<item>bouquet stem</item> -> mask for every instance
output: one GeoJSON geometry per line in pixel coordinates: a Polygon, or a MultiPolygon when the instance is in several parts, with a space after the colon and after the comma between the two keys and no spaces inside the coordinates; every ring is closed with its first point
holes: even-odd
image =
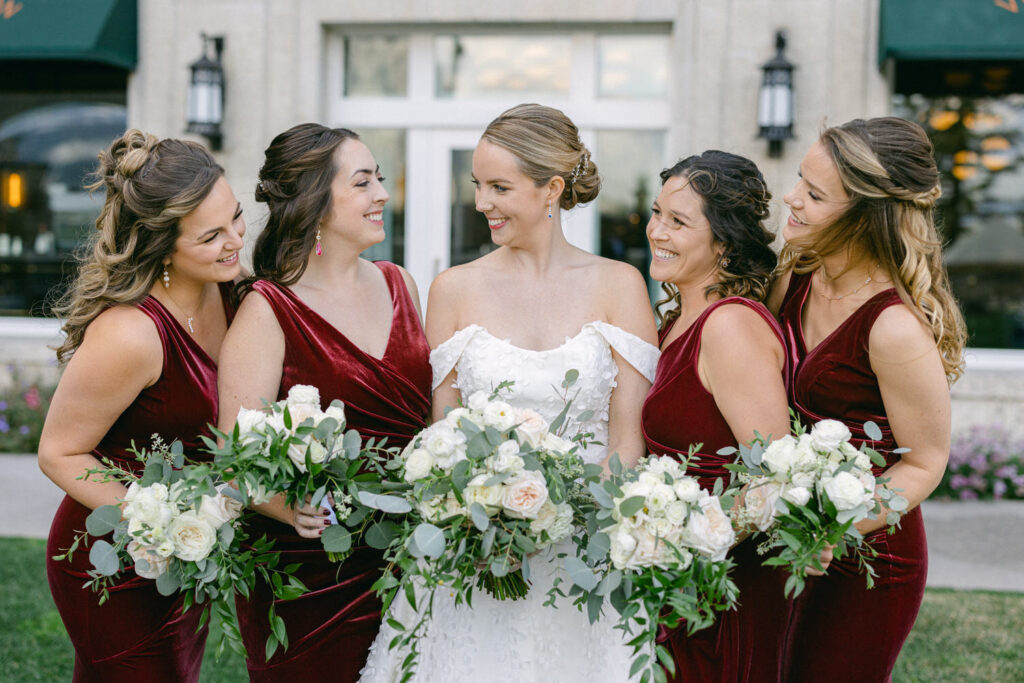
{"type": "Polygon", "coordinates": [[[479,574],[476,583],[477,588],[485,590],[492,596],[499,600],[516,600],[525,598],[529,590],[529,585],[523,576],[520,569],[501,577],[496,577],[487,571],[479,574]]]}

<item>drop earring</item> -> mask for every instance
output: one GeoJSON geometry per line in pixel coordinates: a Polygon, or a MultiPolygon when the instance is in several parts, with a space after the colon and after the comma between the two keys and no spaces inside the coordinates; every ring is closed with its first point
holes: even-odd
{"type": "Polygon", "coordinates": [[[163,285],[167,290],[170,285],[170,278],[169,273],[167,268],[167,264],[164,264],[163,272],[162,277],[163,285]]]}
{"type": "Polygon", "coordinates": [[[323,252],[321,241],[321,232],[318,226],[315,239],[316,239],[315,250],[316,255],[321,256],[323,252]]]}
{"type": "Polygon", "coordinates": [[[549,219],[553,217],[552,214],[552,209],[551,202],[549,202],[547,207],[548,211],[547,216],[549,219]]]}
{"type": "Polygon", "coordinates": [[[726,256],[722,256],[719,265],[722,270],[725,270],[729,265],[730,261],[728,257],[726,256]]]}

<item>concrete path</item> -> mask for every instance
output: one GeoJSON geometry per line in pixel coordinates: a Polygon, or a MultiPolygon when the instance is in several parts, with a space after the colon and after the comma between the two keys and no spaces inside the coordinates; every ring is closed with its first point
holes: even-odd
{"type": "MultiPolygon", "coordinates": [[[[922,504],[930,552],[928,586],[1024,592],[1024,501],[974,502],[948,502],[928,501],[922,504]]],[[[55,511],[64,494],[39,471],[34,455],[0,455],[0,537],[46,538],[55,511]]]]}

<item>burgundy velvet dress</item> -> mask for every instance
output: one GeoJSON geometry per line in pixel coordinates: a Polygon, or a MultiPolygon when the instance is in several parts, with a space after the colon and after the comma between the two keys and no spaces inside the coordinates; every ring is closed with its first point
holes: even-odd
{"type": "MultiPolygon", "coordinates": [[[[774,682],[779,680],[790,602],[784,598],[785,573],[777,569],[763,566],[754,541],[748,538],[730,552],[736,564],[732,576],[740,590],[738,610],[719,613],[713,626],[688,636],[683,625],[660,639],[672,652],[677,672],[673,680],[701,682],[757,681],[774,682]]],[[[734,461],[735,457],[718,455],[717,450],[738,444],[712,395],[705,389],[699,377],[697,366],[703,328],[711,312],[724,305],[745,305],[758,313],[769,325],[783,344],[783,336],[773,316],[762,304],[740,297],[728,297],[710,305],[682,335],[663,348],[654,383],[644,403],[642,414],[642,427],[649,452],[685,457],[691,444],[703,444],[687,470],[689,474],[698,476],[702,487],[710,492],[718,479],[728,485],[730,474],[723,466],[734,461]]]]}
{"type": "MultiPolygon", "coordinates": [[[[378,359],[365,353],[285,287],[260,279],[252,287],[270,303],[284,334],[286,347],[278,399],[284,399],[290,387],[299,384],[317,386],[324,407],[337,398],[344,403],[348,428],[357,429],[363,439],[387,437],[387,445],[404,447],[426,422],[429,413],[431,373],[428,346],[423,329],[399,268],[390,262],[377,262],[387,281],[393,304],[392,326],[383,358],[378,359]]],[[[250,531],[256,536],[265,532],[281,553],[281,563],[302,562],[296,574],[311,591],[295,600],[276,602],[276,612],[285,621],[290,647],[285,651],[279,649],[268,662],[265,658],[265,645],[269,630],[267,614],[273,596],[269,586],[259,583],[252,600],[236,599],[239,623],[247,652],[250,681],[298,681],[314,676],[337,682],[356,682],[381,622],[381,604],[370,587],[380,576],[384,565],[380,551],[358,545],[341,566],[329,560],[319,540],[301,538],[291,526],[266,517],[258,517],[250,531]]]]}
{"type": "MultiPolygon", "coordinates": [[[[923,597],[927,572],[927,543],[919,506],[901,519],[901,529],[891,536],[882,529],[867,535],[866,540],[879,552],[872,564],[878,575],[873,589],[867,591],[864,576],[858,572],[855,559],[833,560],[825,576],[808,578],[805,590],[796,600],[788,639],[786,681],[873,682],[889,681],[900,650],[915,621],[923,597]]],[[[884,290],[867,301],[816,347],[808,351],[803,338],[802,313],[810,288],[812,274],[793,274],[779,314],[791,355],[790,403],[807,426],[826,418],[841,420],[852,431],[854,446],[867,440],[862,424],[871,419],[882,429],[882,442],[869,443],[887,459],[884,467],[874,466],[876,476],[900,460],[888,421],[877,381],[869,363],[868,335],[879,314],[888,307],[902,303],[895,289],[884,290]]]]}
{"type": "MultiPolygon", "coordinates": [[[[140,577],[128,568],[109,591],[109,601],[99,606],[99,595],[83,587],[90,566],[88,546],[80,546],[73,556],[73,562],[52,560],[53,555],[62,554],[79,531],[85,531],[85,519],[92,510],[65,495],[52,523],[47,544],[47,576],[52,595],[76,651],[74,682],[109,683],[145,681],[175,683],[198,680],[208,629],[197,629],[202,609],[195,607],[181,613],[181,596],[164,597],[157,592],[154,581],[140,577]]],[[[133,440],[138,448],[149,448],[152,434],[159,433],[166,443],[181,439],[187,456],[196,460],[210,457],[197,451],[203,446],[198,435],[213,436],[207,425],[218,422],[217,365],[161,304],[154,297],[148,297],[137,307],[152,319],[162,340],[164,369],[156,383],[142,391],[114,424],[92,452],[97,457],[104,456],[133,470],[141,470],[140,464],[128,450],[133,440]]],[[[219,288],[229,323],[234,313],[229,303],[230,283],[219,288]]]]}

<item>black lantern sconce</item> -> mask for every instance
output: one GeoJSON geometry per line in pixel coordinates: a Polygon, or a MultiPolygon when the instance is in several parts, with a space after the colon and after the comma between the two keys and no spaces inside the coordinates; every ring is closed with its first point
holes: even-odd
{"type": "Polygon", "coordinates": [[[202,32],[203,53],[199,59],[190,65],[191,75],[188,93],[187,132],[200,134],[207,138],[212,149],[216,151],[221,150],[224,95],[224,72],[221,59],[225,39],[221,36],[209,36],[202,32]],[[213,54],[211,58],[211,46],[213,54]]]}
{"type": "Polygon", "coordinates": [[[769,157],[781,157],[784,140],[793,138],[793,73],[794,65],[785,58],[784,53],[786,42],[785,33],[781,30],[776,33],[776,55],[762,66],[763,74],[759,96],[758,119],[760,131],[758,137],[769,140],[769,157]]]}

